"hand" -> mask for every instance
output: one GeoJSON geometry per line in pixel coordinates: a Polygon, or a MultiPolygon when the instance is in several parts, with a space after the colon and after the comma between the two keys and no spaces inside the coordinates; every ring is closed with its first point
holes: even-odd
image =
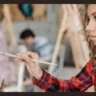
{"type": "Polygon", "coordinates": [[[78,8],[76,4],[69,4],[67,5],[68,17],[69,29],[72,33],[73,30],[73,32],[77,32],[78,30],[82,29],[82,28],[79,16],[78,8]]]}
{"type": "Polygon", "coordinates": [[[29,52],[21,53],[17,54],[18,57],[19,55],[20,59],[17,59],[20,61],[25,63],[28,70],[31,75],[32,73],[32,77],[33,76],[37,79],[39,80],[40,79],[42,75],[42,71],[39,65],[39,63],[35,62],[34,63],[31,59],[39,60],[39,58],[38,54],[37,54],[33,52],[27,51],[29,52]]]}

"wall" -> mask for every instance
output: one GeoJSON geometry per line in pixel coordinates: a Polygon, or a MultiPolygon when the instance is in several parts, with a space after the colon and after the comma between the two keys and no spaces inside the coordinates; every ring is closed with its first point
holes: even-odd
{"type": "Polygon", "coordinates": [[[37,36],[45,36],[46,37],[54,43],[56,42],[57,27],[57,11],[58,5],[56,4],[47,4],[47,20],[42,22],[43,21],[17,21],[13,22],[13,25],[15,37],[17,41],[17,42],[21,42],[21,40],[19,39],[20,31],[21,33],[24,29],[29,28],[34,30],[37,36]]]}

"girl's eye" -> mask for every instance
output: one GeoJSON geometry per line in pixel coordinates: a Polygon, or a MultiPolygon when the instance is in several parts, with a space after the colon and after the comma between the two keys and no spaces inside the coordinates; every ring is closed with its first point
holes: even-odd
{"type": "Polygon", "coordinates": [[[87,20],[87,25],[89,23],[90,19],[88,17],[87,20]]]}
{"type": "Polygon", "coordinates": [[[87,26],[90,20],[89,16],[87,14],[85,18],[86,20],[86,21],[87,26]]]}
{"type": "Polygon", "coordinates": [[[96,16],[94,16],[94,20],[96,20],[96,16]]]}

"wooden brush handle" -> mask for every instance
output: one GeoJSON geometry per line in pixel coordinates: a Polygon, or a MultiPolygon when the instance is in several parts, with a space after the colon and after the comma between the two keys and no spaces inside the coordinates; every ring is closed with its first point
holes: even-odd
{"type": "MultiPolygon", "coordinates": [[[[50,65],[51,63],[52,65],[52,63],[41,61],[33,59],[31,59],[32,61],[45,64],[50,65]]],[[[20,58],[20,57],[12,54],[6,53],[3,54],[6,56],[7,56],[15,58],[20,58]]],[[[58,65],[54,64],[53,65],[57,66],[58,65]]]]}

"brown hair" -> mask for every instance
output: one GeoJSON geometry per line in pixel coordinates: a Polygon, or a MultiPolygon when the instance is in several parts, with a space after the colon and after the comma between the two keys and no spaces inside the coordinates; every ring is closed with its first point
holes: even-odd
{"type": "Polygon", "coordinates": [[[87,13],[88,5],[90,4],[85,4],[85,9],[84,7],[85,13],[85,15],[83,21],[83,25],[84,25],[83,29],[83,33],[86,40],[87,41],[90,52],[89,57],[90,55],[90,59],[93,61],[96,61],[96,45],[94,45],[92,41],[91,41],[89,37],[88,32],[87,32],[85,27],[86,27],[88,23],[88,18],[87,13]]]}

